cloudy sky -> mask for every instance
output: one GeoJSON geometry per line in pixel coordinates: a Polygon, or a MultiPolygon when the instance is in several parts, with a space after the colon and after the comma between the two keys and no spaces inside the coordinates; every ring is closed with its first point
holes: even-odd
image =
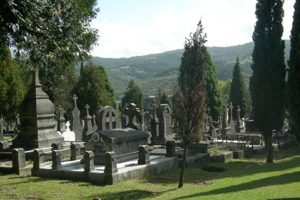
{"type": "MultiPolygon", "coordinates": [[[[256,19],[255,14],[255,0],[99,0],[98,3],[100,10],[97,17],[92,23],[92,27],[99,29],[99,34],[98,45],[93,48],[92,55],[102,57],[128,57],[162,52],[182,48],[186,37],[196,29],[197,22],[201,19],[208,37],[207,46],[228,46],[242,44],[252,41],[252,35],[256,19]]],[[[283,22],[284,30],[283,38],[288,40],[292,24],[293,6],[296,0],[285,0],[284,7],[285,14],[283,22]]]]}

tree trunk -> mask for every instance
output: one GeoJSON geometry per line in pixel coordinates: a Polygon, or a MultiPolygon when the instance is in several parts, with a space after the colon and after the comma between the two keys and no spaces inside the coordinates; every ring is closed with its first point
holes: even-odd
{"type": "Polygon", "coordinates": [[[187,146],[185,145],[184,147],[183,160],[182,162],[180,175],[178,187],[179,188],[183,187],[184,179],[184,175],[186,163],[187,155],[187,146]]]}
{"type": "Polygon", "coordinates": [[[264,133],[265,146],[266,152],[266,163],[273,163],[273,153],[272,138],[272,131],[267,131],[265,132],[264,133]]]}

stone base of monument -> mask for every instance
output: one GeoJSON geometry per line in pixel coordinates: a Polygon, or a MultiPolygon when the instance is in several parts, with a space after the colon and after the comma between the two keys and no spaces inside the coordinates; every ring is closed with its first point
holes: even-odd
{"type": "Polygon", "coordinates": [[[211,161],[225,163],[231,161],[233,158],[233,152],[231,151],[225,151],[218,154],[214,155],[211,155],[210,159],[211,161]]]}
{"type": "Polygon", "coordinates": [[[234,151],[233,152],[233,158],[235,159],[239,159],[244,158],[244,150],[236,150],[234,151]]]}
{"type": "Polygon", "coordinates": [[[143,165],[138,165],[138,161],[137,159],[129,161],[123,162],[117,164],[117,170],[111,174],[110,182],[109,183],[106,181],[105,166],[103,165],[95,165],[93,169],[87,172],[85,166],[80,160],[72,161],[62,162],[60,167],[57,169],[53,169],[52,165],[48,163],[40,166],[39,170],[35,171],[34,174],[36,176],[48,178],[66,179],[69,180],[89,182],[99,185],[114,184],[123,181],[134,179],[139,179],[147,176],[160,174],[169,171],[177,169],[178,165],[178,161],[177,157],[151,156],[150,157],[150,163],[143,165]]]}

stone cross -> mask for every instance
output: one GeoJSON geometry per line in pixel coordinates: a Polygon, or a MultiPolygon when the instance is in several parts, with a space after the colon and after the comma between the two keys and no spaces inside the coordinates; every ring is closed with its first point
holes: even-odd
{"type": "Polygon", "coordinates": [[[87,112],[86,116],[90,116],[89,113],[89,109],[90,107],[87,103],[85,107],[86,109],[86,114],[87,112]]]}
{"type": "Polygon", "coordinates": [[[75,131],[76,141],[82,141],[82,134],[81,129],[82,131],[81,125],[80,112],[77,106],[77,100],[78,98],[75,93],[73,97],[74,103],[74,105],[73,109],[71,113],[71,129],[74,133],[75,131]]]}
{"type": "Polygon", "coordinates": [[[77,100],[78,98],[75,93],[73,97],[74,103],[74,107],[77,107],[77,100]]]}
{"type": "Polygon", "coordinates": [[[152,114],[153,116],[151,117],[156,118],[156,101],[157,100],[153,99],[152,104],[152,114]]]}

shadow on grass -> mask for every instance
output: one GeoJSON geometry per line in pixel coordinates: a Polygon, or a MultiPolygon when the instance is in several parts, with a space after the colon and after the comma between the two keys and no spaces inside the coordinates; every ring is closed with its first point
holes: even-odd
{"type": "Polygon", "coordinates": [[[176,190],[176,188],[167,190],[164,191],[156,192],[144,190],[132,190],[117,192],[110,192],[104,193],[97,195],[90,196],[86,199],[100,198],[102,200],[137,200],[143,198],[150,197],[154,197],[162,194],[163,193],[168,192],[174,190],[176,190]]]}
{"type": "Polygon", "coordinates": [[[294,173],[289,173],[270,177],[252,181],[245,183],[237,184],[239,185],[234,185],[206,192],[198,193],[180,197],[173,199],[174,200],[179,200],[198,197],[205,196],[223,194],[248,190],[259,188],[267,186],[272,186],[286,184],[290,184],[296,182],[300,182],[300,172],[292,172],[294,173]]]}

